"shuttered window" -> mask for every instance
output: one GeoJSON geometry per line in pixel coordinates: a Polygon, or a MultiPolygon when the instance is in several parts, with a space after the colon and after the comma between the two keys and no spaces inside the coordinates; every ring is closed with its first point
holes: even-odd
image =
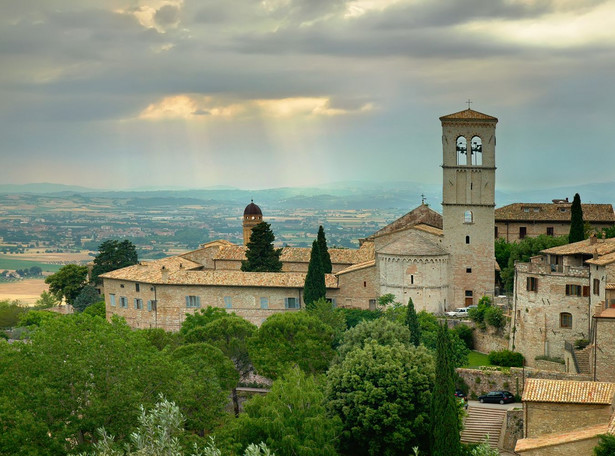
{"type": "Polygon", "coordinates": [[[186,307],[189,308],[200,308],[200,297],[198,296],[194,296],[190,295],[185,297],[186,303],[186,307]]]}

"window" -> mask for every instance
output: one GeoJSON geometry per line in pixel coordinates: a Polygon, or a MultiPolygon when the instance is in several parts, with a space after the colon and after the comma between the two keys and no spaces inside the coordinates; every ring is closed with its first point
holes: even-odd
{"type": "Polygon", "coordinates": [[[566,287],[566,295],[569,296],[581,296],[581,294],[582,290],[580,285],[567,284],[566,287]]]}
{"type": "Polygon", "coordinates": [[[127,298],[123,296],[121,296],[120,299],[120,307],[123,308],[127,308],[127,298]]]}
{"type": "Polygon", "coordinates": [[[186,307],[189,308],[200,308],[200,297],[198,296],[194,296],[190,295],[185,297],[186,301],[186,307]]]}
{"type": "Polygon", "coordinates": [[[466,236],[465,238],[465,242],[466,244],[470,244],[470,236],[466,236]]]}
{"type": "Polygon", "coordinates": [[[583,286],[582,291],[582,296],[585,297],[589,297],[590,295],[590,287],[588,286],[583,286]]]}
{"type": "Polygon", "coordinates": [[[467,141],[465,137],[461,136],[457,138],[456,144],[457,160],[457,165],[467,165],[467,141]]]}
{"type": "Polygon", "coordinates": [[[151,312],[152,311],[156,311],[157,309],[157,301],[155,300],[148,300],[147,303],[147,310],[151,312]]]}
{"type": "Polygon", "coordinates": [[[142,310],[143,308],[143,300],[139,298],[135,298],[134,301],[134,309],[137,310],[142,310]]]}
{"type": "Polygon", "coordinates": [[[363,283],[364,288],[365,287],[367,286],[366,281],[363,282],[363,283]]]}
{"type": "Polygon", "coordinates": [[[414,276],[412,275],[410,275],[410,283],[413,284],[414,284],[414,276]]]}
{"type": "Polygon", "coordinates": [[[299,303],[297,298],[293,297],[288,297],[286,298],[285,299],[285,308],[288,309],[298,309],[299,307],[299,303]]]}
{"type": "Polygon", "coordinates": [[[472,268],[466,268],[466,273],[471,273],[472,272],[472,268]]]}
{"type": "Polygon", "coordinates": [[[369,302],[369,310],[373,311],[376,310],[376,299],[370,299],[369,302]]]}
{"type": "Polygon", "coordinates": [[[527,228],[525,227],[520,227],[519,230],[519,237],[520,239],[524,239],[526,237],[527,233],[527,228]]]}
{"type": "Polygon", "coordinates": [[[260,297],[260,308],[263,309],[268,309],[269,302],[269,298],[267,297],[260,297]]]}
{"type": "Polygon", "coordinates": [[[224,299],[225,308],[229,309],[232,308],[232,298],[229,296],[225,296],[224,299]]]}
{"type": "Polygon", "coordinates": [[[109,294],[110,305],[114,307],[116,306],[116,298],[115,294],[109,294]]]}
{"type": "Polygon", "coordinates": [[[465,296],[468,297],[473,297],[473,291],[471,290],[465,290],[465,296]]]}
{"type": "Polygon", "coordinates": [[[468,224],[473,223],[473,215],[472,211],[465,211],[464,216],[464,223],[468,224]]]}
{"type": "Polygon", "coordinates": [[[494,231],[494,236],[497,240],[498,236],[498,228],[499,227],[495,226],[494,231]]]}
{"type": "Polygon", "coordinates": [[[140,285],[139,283],[135,283],[135,288],[136,292],[139,292],[140,290],[140,285]]]}
{"type": "Polygon", "coordinates": [[[477,166],[482,166],[482,141],[480,137],[474,136],[471,141],[471,157],[472,165],[477,166]]]}
{"type": "Polygon", "coordinates": [[[560,314],[560,327],[565,328],[572,328],[572,316],[570,313],[564,312],[560,314]]]}
{"type": "Polygon", "coordinates": [[[595,295],[599,295],[600,293],[600,280],[598,279],[594,279],[593,282],[593,294],[595,295]]]}
{"type": "Polygon", "coordinates": [[[526,291],[537,292],[538,284],[538,278],[534,277],[527,277],[527,282],[526,287],[526,291]]]}
{"type": "Polygon", "coordinates": [[[466,307],[473,304],[473,291],[471,290],[465,290],[465,305],[466,307]]]}
{"type": "Polygon", "coordinates": [[[549,236],[554,236],[554,228],[552,227],[547,227],[546,230],[546,234],[549,236]]]}
{"type": "Polygon", "coordinates": [[[333,308],[337,307],[336,306],[336,299],[334,298],[325,298],[327,302],[331,303],[333,308]]]}

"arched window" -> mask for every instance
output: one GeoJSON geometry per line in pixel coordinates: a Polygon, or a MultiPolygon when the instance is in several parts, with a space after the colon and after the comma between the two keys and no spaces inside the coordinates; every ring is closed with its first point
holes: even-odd
{"type": "Polygon", "coordinates": [[[465,238],[466,244],[470,244],[470,236],[466,236],[465,238]]]}
{"type": "Polygon", "coordinates": [[[560,312],[560,327],[563,328],[572,328],[572,314],[566,312],[562,312],[561,314],[560,312]]]}
{"type": "Polygon", "coordinates": [[[457,165],[467,165],[467,141],[465,137],[459,136],[457,139],[456,143],[457,161],[457,165]]]}
{"type": "Polygon", "coordinates": [[[482,141],[480,137],[474,136],[471,141],[471,164],[475,166],[482,166],[482,141]]]}
{"type": "Polygon", "coordinates": [[[468,211],[470,210],[464,212],[464,223],[468,224],[473,223],[473,215],[472,211],[468,211]]]}

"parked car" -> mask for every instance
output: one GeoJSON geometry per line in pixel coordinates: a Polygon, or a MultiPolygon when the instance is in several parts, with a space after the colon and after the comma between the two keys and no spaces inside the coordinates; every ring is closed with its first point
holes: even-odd
{"type": "Polygon", "coordinates": [[[478,397],[479,402],[484,403],[497,403],[502,404],[507,403],[511,403],[515,402],[514,395],[508,391],[492,391],[485,395],[482,395],[478,397]]]}
{"type": "Polygon", "coordinates": [[[462,308],[457,308],[453,311],[450,311],[446,312],[447,317],[448,316],[455,317],[467,317],[468,315],[468,308],[464,307],[460,307],[462,308]]]}

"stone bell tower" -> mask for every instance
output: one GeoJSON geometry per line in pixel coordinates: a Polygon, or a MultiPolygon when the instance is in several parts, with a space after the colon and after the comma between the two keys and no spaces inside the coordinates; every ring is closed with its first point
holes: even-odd
{"type": "Polygon", "coordinates": [[[247,205],[244,211],[243,218],[243,237],[244,245],[247,245],[250,240],[252,229],[257,225],[263,221],[262,216],[262,211],[251,199],[251,203],[247,205]]]}
{"type": "Polygon", "coordinates": [[[495,149],[496,141],[495,130],[498,119],[467,108],[467,110],[441,117],[443,150],[443,223],[444,243],[450,255],[449,270],[449,297],[446,305],[448,309],[476,304],[483,295],[493,296],[495,279],[494,222],[495,194],[495,149]]]}

